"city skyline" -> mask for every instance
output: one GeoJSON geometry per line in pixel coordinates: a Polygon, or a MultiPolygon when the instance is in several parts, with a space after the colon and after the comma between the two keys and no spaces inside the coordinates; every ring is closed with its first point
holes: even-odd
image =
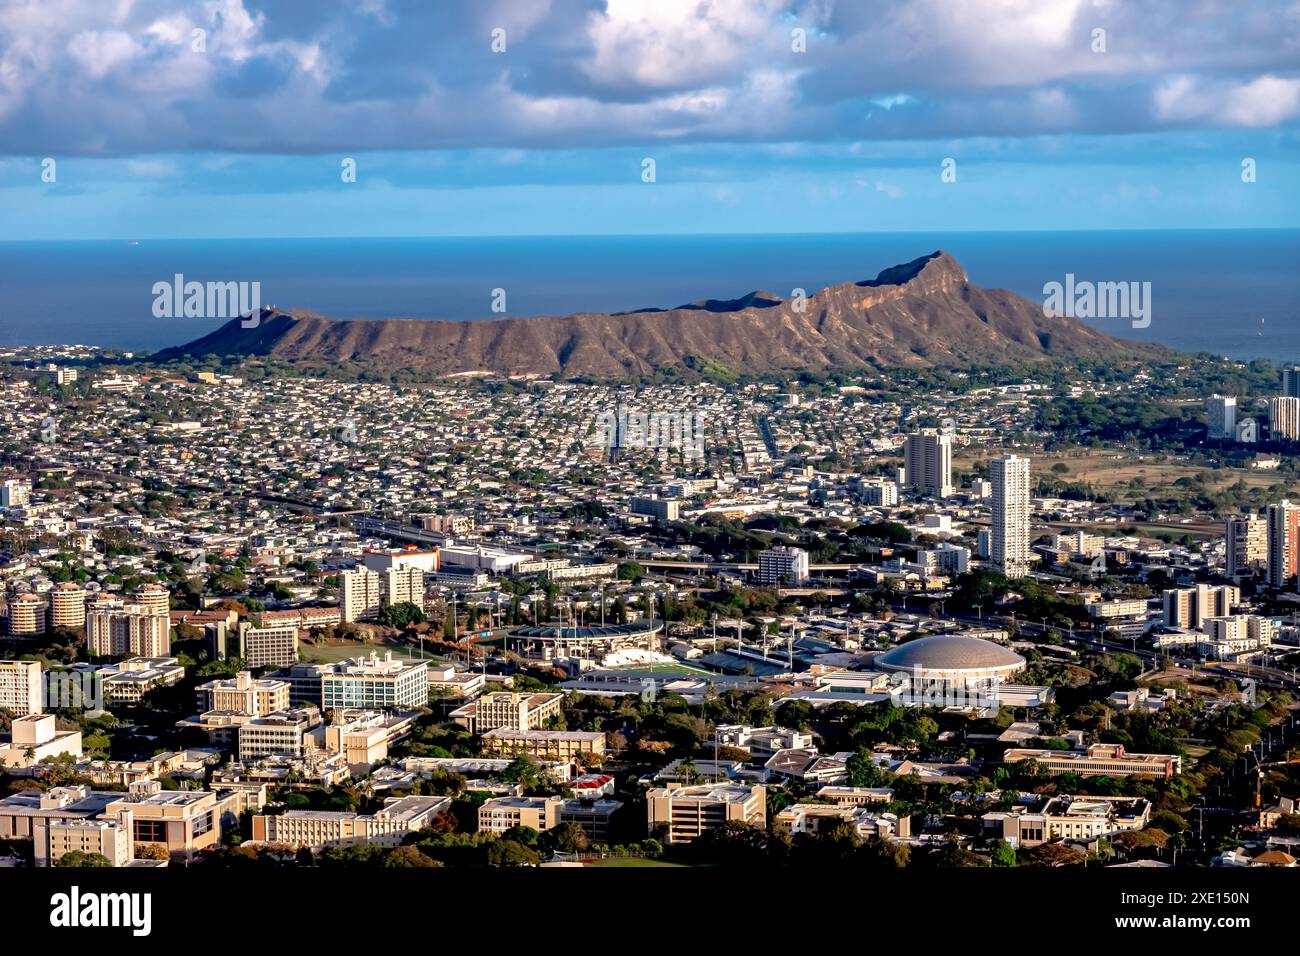
{"type": "Polygon", "coordinates": [[[837,922],[864,912],[903,935],[954,925],[956,942],[1183,928],[1244,944],[1243,930],[1287,931],[1300,843],[1300,0],[257,0],[0,0],[0,886],[10,946],[50,931],[56,953],[83,941],[259,939],[367,953],[406,938],[452,941],[446,907],[510,913],[513,927],[616,946],[645,912],[669,933],[703,905],[722,945],[809,949],[808,913],[837,922]]]}

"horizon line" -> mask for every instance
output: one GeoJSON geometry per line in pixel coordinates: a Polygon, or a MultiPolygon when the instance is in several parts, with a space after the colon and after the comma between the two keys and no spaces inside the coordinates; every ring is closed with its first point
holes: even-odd
{"type": "Polygon", "coordinates": [[[88,238],[84,237],[0,239],[0,244],[77,242],[100,243],[269,241],[364,241],[368,240],[503,239],[738,238],[857,236],[926,235],[1012,235],[1130,233],[1181,233],[1300,232],[1300,224],[1289,226],[1234,226],[1119,228],[971,229],[845,230],[794,232],[651,232],[629,233],[519,233],[487,234],[469,233],[378,235],[190,236],[88,238]]]}

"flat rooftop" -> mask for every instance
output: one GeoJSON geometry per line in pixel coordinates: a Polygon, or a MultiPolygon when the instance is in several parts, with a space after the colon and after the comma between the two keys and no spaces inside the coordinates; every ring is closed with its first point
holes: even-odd
{"type": "Polygon", "coordinates": [[[740,803],[750,799],[753,794],[752,788],[738,785],[719,784],[669,788],[657,788],[650,792],[657,796],[666,796],[673,800],[702,801],[740,803]]]}

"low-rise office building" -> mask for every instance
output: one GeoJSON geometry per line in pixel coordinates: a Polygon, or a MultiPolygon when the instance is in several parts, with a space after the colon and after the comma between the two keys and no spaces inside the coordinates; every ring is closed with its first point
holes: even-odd
{"type": "Polygon", "coordinates": [[[451,699],[468,699],[480,694],[486,685],[486,676],[480,671],[459,671],[451,665],[430,665],[428,672],[428,685],[431,696],[438,696],[451,699]]]}
{"type": "Polygon", "coordinates": [[[485,694],[452,712],[450,718],[473,733],[481,734],[500,728],[525,731],[540,728],[547,719],[560,716],[563,695],[551,693],[526,693],[494,692],[485,694]]]}
{"type": "Polygon", "coordinates": [[[39,821],[35,824],[33,832],[34,863],[38,867],[56,866],[61,858],[69,853],[97,854],[106,858],[112,867],[126,866],[133,858],[132,829],[133,816],[131,810],[120,810],[112,818],[39,821]]]}
{"type": "Polygon", "coordinates": [[[256,625],[260,627],[269,627],[292,626],[298,629],[322,629],[326,627],[338,625],[342,622],[341,613],[339,607],[302,607],[275,611],[261,611],[256,618],[256,625]]]}
{"type": "Polygon", "coordinates": [[[623,801],[601,798],[595,799],[579,798],[564,801],[560,806],[559,815],[559,823],[573,823],[580,827],[592,843],[609,843],[612,834],[614,818],[624,806],[623,801]]]}
{"type": "Polygon", "coordinates": [[[546,731],[536,730],[522,731],[499,728],[483,734],[483,748],[486,753],[497,754],[527,755],[543,759],[570,761],[587,754],[599,757],[605,750],[605,734],[598,732],[568,731],[546,731]]]}
{"type": "Polygon", "coordinates": [[[527,827],[542,833],[560,823],[560,809],[565,801],[555,797],[506,796],[489,799],[478,808],[478,828],[480,832],[503,833],[515,827],[527,827]]]}
{"type": "Polygon", "coordinates": [[[715,738],[718,745],[747,750],[755,757],[769,757],[783,750],[792,749],[807,749],[813,747],[813,737],[811,733],[792,729],[776,727],[748,727],[740,725],[721,725],[716,728],[715,738]]]}
{"type": "Polygon", "coordinates": [[[910,836],[910,817],[899,818],[896,814],[873,811],[864,806],[848,804],[835,805],[798,803],[783,808],[775,817],[773,823],[777,832],[789,835],[822,833],[844,823],[851,825],[861,840],[876,839],[887,839],[910,836]]]}
{"type": "Polygon", "coordinates": [[[108,803],[103,812],[105,817],[115,817],[122,810],[131,810],[134,844],[161,844],[173,857],[189,855],[219,843],[222,833],[235,824],[237,807],[235,797],[218,797],[215,793],[199,790],[165,791],[158,781],[149,780],[131,784],[126,795],[115,794],[116,799],[108,803]]]}
{"type": "Polygon", "coordinates": [[[290,705],[290,688],[287,682],[270,679],[253,679],[251,672],[242,671],[233,678],[216,679],[196,687],[199,711],[204,712],[213,710],[259,716],[288,709],[290,705]]]}
{"type": "Polygon", "coordinates": [[[82,755],[82,736],[79,730],[58,731],[55,716],[51,714],[31,714],[12,719],[10,740],[0,745],[0,767],[34,767],[47,758],[66,756],[80,759],[82,755]]]}
{"type": "Polygon", "coordinates": [[[232,629],[223,620],[205,625],[205,637],[209,653],[214,659],[241,658],[250,668],[291,666],[298,661],[298,624],[262,622],[258,625],[245,619],[232,629]]]}
{"type": "Polygon", "coordinates": [[[1124,831],[1141,829],[1149,823],[1151,807],[1147,799],[1131,797],[1075,797],[1063,795],[1051,798],[1037,813],[1021,807],[1011,811],[989,812],[982,817],[985,837],[992,839],[1002,838],[1015,847],[1028,847],[1058,839],[1087,842],[1124,831]]]}
{"type": "Polygon", "coordinates": [[[414,724],[415,715],[392,712],[342,710],[334,712],[332,723],[324,729],[324,745],[326,749],[341,754],[354,775],[359,777],[367,775],[375,764],[387,759],[391,747],[410,734],[414,724]]]}
{"type": "MultiPolygon", "coordinates": [[[[511,758],[476,757],[406,757],[389,766],[381,768],[374,773],[371,783],[377,788],[411,787],[420,779],[428,779],[436,774],[455,773],[471,779],[501,775],[512,762],[511,758]]],[[[541,769],[546,779],[555,784],[562,785],[569,783],[572,778],[572,763],[559,761],[541,761],[541,769]]]]}
{"type": "Polygon", "coordinates": [[[800,783],[806,786],[824,785],[847,782],[849,776],[845,760],[838,757],[819,754],[815,749],[790,749],[777,752],[765,762],[764,768],[771,777],[800,783]]]}
{"type": "Polygon", "coordinates": [[[365,843],[389,847],[400,846],[405,837],[430,825],[439,814],[450,809],[452,798],[445,796],[409,796],[386,799],[384,807],[372,814],[323,811],[289,811],[276,815],[255,815],[252,821],[252,834],[255,841],[316,849],[365,843]]]}
{"type": "Polygon", "coordinates": [[[278,669],[266,675],[266,679],[286,682],[289,686],[289,706],[300,706],[305,704],[322,705],[322,683],[324,674],[330,670],[333,665],[298,662],[278,669]]]}
{"type": "Polygon", "coordinates": [[[1075,773],[1081,776],[1113,776],[1148,775],[1169,779],[1181,771],[1181,758],[1176,755],[1154,754],[1130,754],[1121,744],[1097,743],[1080,749],[1064,750],[1010,748],[1003,754],[1003,762],[1010,764],[1025,760],[1033,760],[1052,773],[1075,773]]]}
{"type": "Polygon", "coordinates": [[[367,658],[357,658],[330,666],[322,673],[322,708],[327,710],[341,708],[355,708],[371,710],[409,709],[428,705],[427,661],[393,659],[391,651],[381,657],[375,652],[367,658]]]}
{"type": "Polygon", "coordinates": [[[136,657],[113,664],[103,665],[95,669],[95,673],[101,684],[105,703],[109,705],[132,705],[140,702],[146,693],[158,687],[175,684],[184,677],[184,668],[175,657],[150,658],[136,657]]]}
{"type": "Polygon", "coordinates": [[[310,750],[319,748],[322,742],[319,711],[313,707],[281,711],[250,719],[239,726],[237,732],[238,760],[249,761],[269,756],[302,757],[310,750]]]}
{"type": "Polygon", "coordinates": [[[861,787],[830,785],[818,789],[816,796],[820,799],[838,805],[860,806],[875,803],[888,803],[892,801],[894,792],[892,788],[884,787],[861,787]]]}
{"type": "Polygon", "coordinates": [[[90,820],[99,817],[110,803],[121,799],[121,792],[92,791],[87,785],[50,788],[45,791],[21,791],[0,799],[0,840],[32,840],[35,828],[53,821],[90,820]]]}
{"type": "Polygon", "coordinates": [[[670,785],[664,788],[653,788],[647,792],[647,825],[651,836],[661,835],[666,843],[688,843],[725,822],[742,822],[761,828],[766,825],[766,788],[760,785],[750,786],[733,783],[692,786],[670,785]]]}

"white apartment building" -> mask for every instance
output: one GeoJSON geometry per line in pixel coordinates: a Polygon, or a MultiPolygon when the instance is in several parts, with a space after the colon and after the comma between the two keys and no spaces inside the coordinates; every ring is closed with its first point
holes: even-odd
{"type": "Polygon", "coordinates": [[[256,626],[248,621],[241,621],[238,629],[240,656],[249,667],[285,667],[296,663],[298,658],[298,626],[294,624],[267,624],[256,626]]]}
{"type": "Polygon", "coordinates": [[[992,488],[992,522],[989,544],[991,561],[1009,578],[1018,578],[1027,575],[1030,565],[1030,460],[1010,453],[994,460],[989,465],[992,488]]]}
{"type": "Polygon", "coordinates": [[[1170,589],[1163,592],[1163,623],[1169,627],[1199,629],[1208,618],[1228,616],[1240,602],[1240,589],[1231,585],[1217,586],[1202,584],[1191,588],[1170,589]]]}
{"type": "Polygon", "coordinates": [[[1070,533],[1059,533],[1052,536],[1053,547],[1085,558],[1095,558],[1103,553],[1104,539],[1101,535],[1093,535],[1081,530],[1070,533]]]}
{"type": "Polygon", "coordinates": [[[91,606],[86,615],[87,642],[91,654],[97,656],[114,656],[167,657],[170,651],[170,617],[168,611],[135,604],[115,607],[91,606]]]}
{"type": "Polygon", "coordinates": [[[419,514],[412,516],[412,523],[423,530],[452,535],[463,535],[475,531],[475,522],[472,517],[460,515],[419,514]]]}
{"type": "Polygon", "coordinates": [[[1235,397],[1215,394],[1206,399],[1208,434],[1211,439],[1235,438],[1237,403],[1235,397]]]}
{"type": "Polygon", "coordinates": [[[1266,648],[1273,639],[1275,628],[1273,620],[1255,615],[1230,615],[1210,618],[1204,622],[1203,628],[1207,640],[1198,641],[1198,649],[1218,659],[1228,659],[1266,648]]]}
{"type": "Polygon", "coordinates": [[[918,552],[916,564],[928,575],[949,575],[964,574],[969,570],[970,550],[962,546],[944,542],[936,547],[918,552]]]}
{"type": "Polygon", "coordinates": [[[7,479],[0,483],[0,508],[16,508],[29,504],[32,485],[29,481],[18,479],[7,479]]]}
{"type": "Polygon", "coordinates": [[[904,448],[904,481],[907,487],[916,489],[927,495],[947,499],[953,492],[951,473],[952,447],[951,435],[933,430],[924,431],[906,436],[904,448]]]}
{"type": "Polygon", "coordinates": [[[650,516],[662,521],[678,521],[680,516],[680,503],[677,499],[640,496],[631,498],[630,509],[631,514],[650,516]]]}
{"type": "Polygon", "coordinates": [[[380,594],[380,576],[378,572],[361,567],[342,572],[339,576],[340,586],[340,607],[342,622],[353,622],[372,619],[377,615],[381,605],[380,594]]]}
{"type": "Polygon", "coordinates": [[[1270,434],[1273,439],[1293,440],[1300,439],[1300,397],[1283,396],[1273,398],[1268,401],[1270,417],[1270,434]]]}
{"type": "Polygon", "coordinates": [[[0,660],[0,708],[6,709],[16,716],[23,716],[41,713],[43,709],[41,664],[37,661],[22,661],[0,660]]]}
{"type": "Polygon", "coordinates": [[[148,583],[138,586],[133,595],[133,603],[146,608],[149,612],[167,614],[170,609],[170,593],[165,586],[155,583],[148,583]]]}
{"type": "Polygon", "coordinates": [[[1148,608],[1148,603],[1146,599],[1119,599],[1107,601],[1094,601],[1087,604],[1087,610],[1090,617],[1103,620],[1128,619],[1143,619],[1147,616],[1148,608]]]}
{"type": "Polygon", "coordinates": [[[86,620],[86,603],[87,591],[76,583],[69,581],[57,584],[49,593],[49,622],[52,627],[77,628],[84,627],[86,620]]]}
{"type": "Polygon", "coordinates": [[[1225,528],[1225,566],[1227,575],[1231,577],[1248,576],[1268,566],[1268,522],[1257,515],[1252,514],[1228,517],[1225,528]]]}
{"type": "Polygon", "coordinates": [[[48,603],[39,595],[31,593],[20,593],[8,600],[8,633],[13,636],[38,636],[46,633],[48,616],[48,603]]]}
{"type": "Polygon", "coordinates": [[[778,585],[782,584],[800,586],[807,582],[809,575],[809,558],[807,552],[799,548],[776,546],[759,553],[758,570],[757,574],[759,582],[766,585],[778,585]]]}
{"type": "Polygon", "coordinates": [[[877,507],[893,507],[898,505],[899,501],[898,486],[896,482],[883,478],[875,478],[862,481],[856,486],[864,504],[877,507]]]}
{"type": "Polygon", "coordinates": [[[411,603],[423,610],[425,589],[424,572],[420,567],[391,567],[380,572],[380,600],[382,604],[390,606],[403,603],[411,603]]]}

